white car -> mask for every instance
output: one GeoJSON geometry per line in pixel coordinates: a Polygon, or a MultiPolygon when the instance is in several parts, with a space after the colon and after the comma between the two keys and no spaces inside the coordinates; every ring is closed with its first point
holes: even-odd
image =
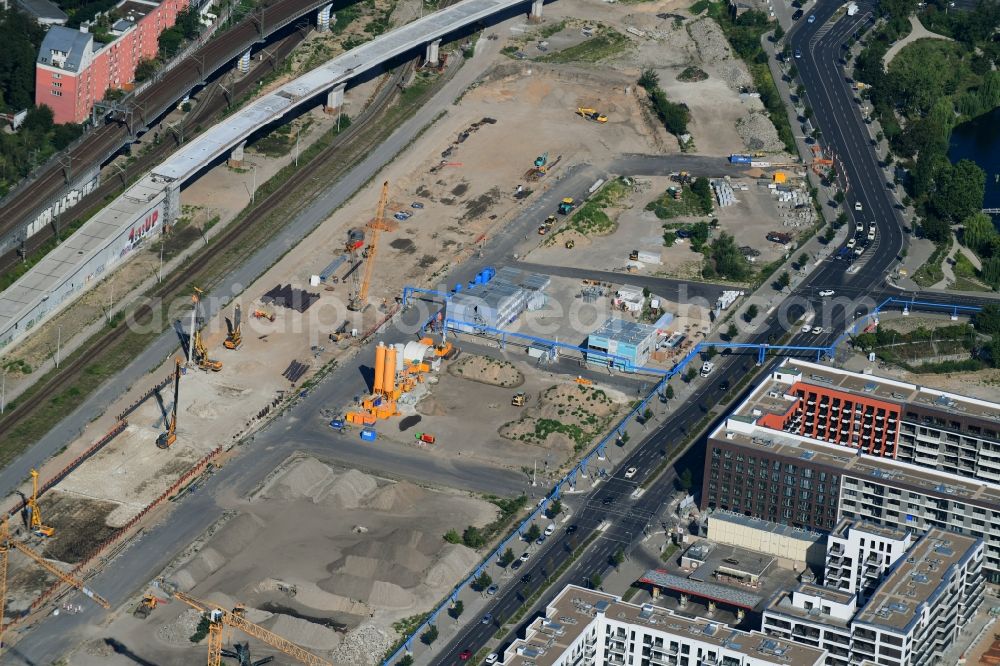
{"type": "Polygon", "coordinates": [[[874,241],[876,237],[876,231],[875,227],[871,227],[868,232],[867,237],[869,241],[874,241]]]}
{"type": "Polygon", "coordinates": [[[631,467],[626,470],[625,475],[624,475],[626,479],[630,479],[634,477],[637,473],[638,471],[636,467],[631,467]]]}
{"type": "Polygon", "coordinates": [[[491,666],[498,663],[499,657],[497,653],[491,653],[485,658],[484,662],[487,666],[491,666]]]}
{"type": "Polygon", "coordinates": [[[836,291],[830,290],[821,290],[823,291],[819,291],[819,296],[824,297],[829,297],[834,295],[836,291]]]}
{"type": "Polygon", "coordinates": [[[863,211],[863,206],[861,202],[856,202],[854,207],[855,211],[859,212],[863,211]]]}
{"type": "Polygon", "coordinates": [[[854,238],[850,238],[845,246],[849,249],[853,249],[857,243],[857,240],[854,238]]]}
{"type": "Polygon", "coordinates": [[[555,523],[551,523],[544,529],[544,534],[546,537],[550,536],[555,532],[556,528],[556,527],[555,523]]]}
{"type": "Polygon", "coordinates": [[[812,329],[812,325],[809,323],[805,323],[801,328],[801,332],[803,333],[807,333],[812,329]]]}
{"type": "Polygon", "coordinates": [[[525,562],[529,559],[530,555],[530,551],[526,551],[519,557],[520,561],[525,562]]]}
{"type": "Polygon", "coordinates": [[[818,335],[823,333],[823,329],[821,326],[817,326],[812,329],[812,333],[815,335],[818,335]]]}
{"type": "Polygon", "coordinates": [[[864,250],[864,246],[859,246],[855,248],[854,252],[855,256],[859,257],[863,254],[864,250]]]}

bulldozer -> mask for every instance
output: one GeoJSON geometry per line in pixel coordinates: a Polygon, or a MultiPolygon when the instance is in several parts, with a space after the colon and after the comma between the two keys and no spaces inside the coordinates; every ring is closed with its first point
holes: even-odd
{"type": "Polygon", "coordinates": [[[133,611],[133,615],[139,619],[144,619],[148,618],[152,611],[159,605],[167,602],[167,600],[162,599],[152,594],[147,593],[133,611]]]}
{"type": "Polygon", "coordinates": [[[558,206],[558,213],[563,215],[567,215],[574,209],[576,205],[575,200],[571,197],[567,197],[562,199],[558,206]]]}
{"type": "Polygon", "coordinates": [[[609,120],[606,115],[600,114],[597,110],[590,108],[577,108],[577,114],[586,119],[594,122],[605,123],[609,120]]]}
{"type": "Polygon", "coordinates": [[[530,398],[528,394],[524,392],[519,392],[514,394],[512,398],[511,405],[517,407],[521,407],[527,404],[530,398]]]}

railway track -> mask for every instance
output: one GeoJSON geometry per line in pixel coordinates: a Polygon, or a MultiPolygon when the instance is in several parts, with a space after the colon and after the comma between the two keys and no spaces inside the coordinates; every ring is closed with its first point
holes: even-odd
{"type": "MultiPolygon", "coordinates": [[[[176,270],[150,292],[148,301],[131,312],[128,318],[138,325],[148,324],[156,313],[148,303],[158,303],[163,308],[174,298],[187,292],[191,283],[195,280],[210,290],[213,283],[198,279],[219,253],[239,243],[257,223],[280,209],[290,213],[293,208],[306,205],[320,192],[316,190],[300,196],[292,208],[287,205],[291,195],[296,193],[300,185],[313,181],[289,178],[269,194],[245,216],[228,225],[213,241],[211,246],[199,251],[183,269],[176,270]]],[[[0,442],[61,390],[68,388],[85,373],[88,366],[98,362],[100,353],[109,353],[129,332],[129,326],[122,324],[105,330],[90,340],[56,371],[42,381],[0,421],[0,442]]],[[[312,169],[322,168],[336,157],[336,153],[366,130],[370,122],[379,118],[397,96],[402,83],[414,67],[411,62],[399,67],[379,90],[372,101],[345,131],[316,155],[310,163],[312,169]]],[[[339,164],[345,169],[349,168],[340,159],[339,164]]]]}

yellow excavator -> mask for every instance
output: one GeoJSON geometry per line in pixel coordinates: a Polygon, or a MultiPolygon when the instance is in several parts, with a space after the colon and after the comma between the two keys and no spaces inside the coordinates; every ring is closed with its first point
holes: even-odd
{"type": "Polygon", "coordinates": [[[215,360],[209,358],[207,349],[203,342],[199,331],[196,330],[194,334],[194,359],[199,368],[203,370],[210,370],[214,372],[221,371],[223,366],[222,362],[215,360]]]}
{"type": "Polygon", "coordinates": [[[227,349],[234,350],[239,349],[242,343],[241,330],[241,308],[238,304],[235,308],[233,319],[231,321],[227,319],[228,334],[224,344],[227,349]]]}
{"type": "Polygon", "coordinates": [[[31,470],[32,484],[32,494],[27,503],[29,515],[29,522],[31,531],[36,535],[42,537],[52,537],[55,531],[54,528],[44,525],[41,515],[37,500],[38,492],[38,481],[39,473],[34,469],[31,470]]]}
{"type": "Polygon", "coordinates": [[[160,434],[155,442],[158,448],[165,449],[169,448],[176,440],[176,433],[178,406],[179,390],[179,380],[181,373],[181,364],[180,359],[175,359],[174,398],[171,416],[166,431],[160,434]]]}
{"type": "Polygon", "coordinates": [[[591,108],[577,108],[577,114],[586,119],[595,122],[602,123],[606,123],[608,120],[607,116],[600,113],[596,110],[591,108]]]}

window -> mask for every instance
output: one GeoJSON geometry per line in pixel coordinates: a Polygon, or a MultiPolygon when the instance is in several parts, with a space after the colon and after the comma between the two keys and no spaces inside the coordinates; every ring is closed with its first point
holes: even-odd
{"type": "Polygon", "coordinates": [[[62,87],[62,83],[58,82],[53,82],[52,85],[56,88],[60,88],[62,87]]]}
{"type": "Polygon", "coordinates": [[[52,90],[51,93],[54,96],[60,97],[62,96],[62,92],[57,90],[52,90]]]}
{"type": "Polygon", "coordinates": [[[53,79],[61,79],[62,77],[61,73],[53,73],[53,79]]]}

